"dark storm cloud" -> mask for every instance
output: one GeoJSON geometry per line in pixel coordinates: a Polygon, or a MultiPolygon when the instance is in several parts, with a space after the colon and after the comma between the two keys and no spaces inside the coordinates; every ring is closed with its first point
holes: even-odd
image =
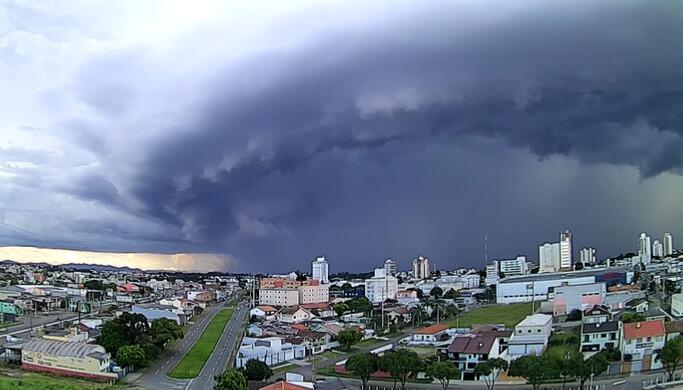
{"type": "MultiPolygon", "coordinates": [[[[457,5],[422,11],[404,20],[393,20],[366,31],[336,31],[292,49],[262,53],[226,67],[214,80],[203,115],[166,132],[150,149],[129,191],[150,216],[181,226],[187,240],[213,249],[242,245],[238,234],[252,224],[280,232],[314,225],[337,204],[347,201],[328,189],[348,185],[351,179],[340,174],[348,165],[357,164],[363,170],[436,142],[457,145],[464,136],[480,136],[502,140],[509,145],[523,148],[540,157],[563,155],[588,163],[620,164],[637,167],[644,177],[681,171],[683,86],[683,56],[680,47],[683,25],[680,11],[675,4],[626,2],[600,6],[540,6],[487,25],[461,19],[457,5]],[[330,155],[338,160],[324,173],[313,163],[330,155]]],[[[106,112],[123,112],[125,99],[100,99],[91,89],[88,100],[106,112]]],[[[111,202],[111,189],[96,180],[85,195],[111,202]]],[[[360,213],[343,222],[350,225],[364,223],[360,213]]],[[[410,171],[403,179],[408,182],[423,173],[410,171]]],[[[388,213],[404,212],[409,205],[398,205],[388,213]]],[[[433,169],[446,171],[450,167],[436,161],[433,169]]],[[[430,183],[431,191],[438,191],[441,183],[430,183]]],[[[363,199],[357,193],[346,193],[352,199],[363,199]]],[[[382,201],[372,197],[364,200],[372,204],[382,201]]],[[[367,189],[378,190],[369,183],[362,183],[367,189]]],[[[110,88],[98,91],[108,97],[110,88]]]]}

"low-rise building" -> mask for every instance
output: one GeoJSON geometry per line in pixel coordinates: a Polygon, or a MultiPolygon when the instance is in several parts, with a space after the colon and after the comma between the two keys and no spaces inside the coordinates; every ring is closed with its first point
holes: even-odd
{"type": "Polygon", "coordinates": [[[297,289],[283,288],[263,288],[259,290],[259,302],[261,305],[284,306],[294,306],[299,304],[299,292],[297,289]]]}
{"type": "Polygon", "coordinates": [[[413,334],[410,341],[411,344],[436,344],[441,343],[449,339],[447,332],[448,326],[449,325],[441,323],[417,329],[413,334]]]}
{"type": "Polygon", "coordinates": [[[321,303],[325,303],[329,302],[329,285],[325,284],[318,284],[320,285],[302,286],[298,288],[299,294],[299,305],[321,303]]]}
{"type": "Polygon", "coordinates": [[[478,329],[474,329],[469,333],[457,336],[453,340],[446,350],[448,357],[459,369],[461,373],[461,380],[474,380],[474,370],[477,364],[485,362],[489,359],[503,357],[507,348],[507,342],[511,335],[512,331],[508,330],[498,330],[486,327],[478,329]]]}
{"type": "Polygon", "coordinates": [[[270,366],[279,364],[296,359],[304,358],[306,354],[306,350],[304,346],[294,344],[286,342],[283,338],[279,337],[253,338],[246,337],[242,341],[242,343],[237,354],[235,364],[239,368],[244,366],[248,360],[255,359],[263,362],[270,366]]]}
{"type": "Polygon", "coordinates": [[[276,317],[278,321],[289,323],[298,323],[302,322],[307,321],[315,317],[311,312],[305,309],[300,307],[293,306],[285,308],[278,312],[276,317]]]}
{"type": "Polygon", "coordinates": [[[658,352],[665,346],[666,332],[665,324],[662,319],[631,323],[623,324],[622,329],[621,345],[622,357],[630,354],[631,360],[638,361],[642,361],[643,370],[661,368],[661,363],[656,360],[658,352]]]}
{"type": "Polygon", "coordinates": [[[118,375],[111,372],[111,357],[102,346],[98,345],[32,338],[21,346],[22,369],[40,372],[46,372],[58,375],[85,378],[103,381],[110,381],[118,379],[118,375]]]}
{"type": "Polygon", "coordinates": [[[673,294],[671,297],[671,315],[675,317],[683,317],[683,293],[679,293],[677,294],[673,294]]]}
{"type": "Polygon", "coordinates": [[[608,321],[610,322],[583,323],[581,330],[581,352],[598,352],[605,349],[611,349],[615,350],[619,348],[621,331],[620,322],[616,321],[608,321]]]}
{"type": "Polygon", "coordinates": [[[508,355],[513,359],[519,357],[527,355],[541,355],[547,347],[549,338],[552,330],[552,316],[544,314],[534,314],[527,317],[514,327],[514,331],[509,341],[508,355]]]}
{"type": "Polygon", "coordinates": [[[583,313],[582,319],[582,323],[587,324],[602,323],[606,322],[611,321],[613,317],[611,313],[608,308],[604,306],[600,306],[596,305],[591,308],[585,309],[583,313]]]}

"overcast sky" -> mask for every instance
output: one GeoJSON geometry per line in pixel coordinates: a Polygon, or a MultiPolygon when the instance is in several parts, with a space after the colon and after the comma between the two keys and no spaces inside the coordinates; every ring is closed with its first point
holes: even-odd
{"type": "MultiPolygon", "coordinates": [[[[0,1],[0,245],[121,252],[209,254],[205,263],[195,258],[185,268],[283,272],[292,269],[308,270],[312,258],[325,253],[333,271],[366,271],[392,256],[403,270],[417,254],[427,255],[442,269],[484,264],[483,236],[488,233],[489,258],[507,258],[522,254],[537,262],[537,245],[557,239],[561,229],[572,228],[576,247],[595,246],[599,258],[635,250],[640,230],[659,238],[667,230],[683,240],[683,54],[683,4],[677,1],[409,1],[271,2],[165,1],[0,1]]],[[[183,261],[168,257],[169,267],[183,268],[183,261]]],[[[155,268],[165,260],[156,256],[155,268]]]]}

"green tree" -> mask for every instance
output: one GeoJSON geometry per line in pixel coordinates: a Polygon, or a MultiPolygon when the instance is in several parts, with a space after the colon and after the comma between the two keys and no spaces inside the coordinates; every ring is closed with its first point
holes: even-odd
{"type": "Polygon", "coordinates": [[[361,298],[356,298],[345,302],[346,305],[348,305],[349,309],[352,313],[369,313],[373,307],[371,302],[365,297],[359,297],[361,298]]]}
{"type": "Polygon", "coordinates": [[[435,298],[441,298],[439,297],[443,296],[443,289],[437,286],[437,287],[432,288],[430,291],[430,296],[434,297],[435,298]]]}
{"type": "Polygon", "coordinates": [[[350,356],[346,363],[346,368],[356,376],[360,378],[362,382],[362,389],[365,389],[371,374],[378,370],[378,357],[371,353],[361,353],[350,356]]]}
{"type": "Polygon", "coordinates": [[[541,385],[548,380],[557,377],[556,366],[549,358],[544,358],[539,356],[531,355],[521,357],[511,362],[508,375],[521,377],[525,379],[532,387],[535,390],[539,389],[541,385]]]}
{"type": "Polygon", "coordinates": [[[216,383],[213,389],[216,390],[247,390],[247,381],[245,377],[239,370],[235,369],[229,369],[218,375],[214,376],[216,383]]]}
{"type": "Polygon", "coordinates": [[[478,364],[475,367],[474,374],[476,377],[483,378],[488,390],[493,390],[498,376],[508,368],[508,363],[503,359],[498,358],[494,358],[478,364]]]}
{"type": "Polygon", "coordinates": [[[135,368],[141,368],[147,366],[150,358],[142,347],[138,345],[127,345],[118,349],[116,356],[116,362],[125,367],[129,367],[133,372],[135,368]]]}
{"type": "Polygon", "coordinates": [[[170,341],[183,338],[184,335],[183,328],[174,321],[164,318],[163,318],[153,320],[151,327],[153,342],[158,348],[162,348],[170,341]]]}
{"type": "Polygon", "coordinates": [[[353,329],[345,329],[340,331],[337,339],[343,349],[347,351],[350,350],[351,346],[361,340],[363,336],[360,332],[353,329]]]}
{"type": "Polygon", "coordinates": [[[428,367],[427,372],[431,377],[438,380],[441,384],[443,389],[447,390],[451,379],[452,380],[460,378],[460,370],[453,364],[449,362],[434,362],[428,367]]]}
{"type": "Polygon", "coordinates": [[[100,280],[92,279],[94,280],[88,280],[83,283],[83,284],[86,289],[95,290],[104,290],[102,281],[100,280]]]}
{"type": "Polygon", "coordinates": [[[402,348],[395,351],[385,353],[385,358],[382,365],[384,370],[388,371],[392,378],[399,381],[401,384],[401,389],[405,390],[405,383],[411,374],[420,370],[422,363],[419,356],[416,352],[402,348]]]}
{"type": "Polygon", "coordinates": [[[269,366],[265,363],[261,361],[254,359],[249,359],[245,365],[243,372],[248,381],[265,381],[269,379],[273,374],[273,373],[269,366]]]}
{"type": "Polygon", "coordinates": [[[667,342],[658,355],[657,359],[664,365],[669,377],[669,381],[673,381],[673,376],[678,366],[683,355],[683,338],[680,336],[676,338],[667,342]]]}
{"type": "Polygon", "coordinates": [[[349,310],[349,306],[348,305],[343,303],[340,303],[333,306],[333,310],[334,310],[338,317],[340,317],[349,310]]]}
{"type": "Polygon", "coordinates": [[[133,314],[124,312],[118,318],[105,322],[101,330],[101,334],[98,338],[98,344],[102,345],[107,351],[116,356],[119,348],[128,345],[142,345],[148,343],[150,339],[150,331],[148,323],[145,317],[140,314],[133,314]]]}
{"type": "Polygon", "coordinates": [[[607,358],[607,354],[604,350],[585,360],[582,356],[575,361],[575,375],[580,384],[580,389],[583,390],[586,382],[591,376],[596,376],[607,370],[609,363],[607,358]]]}
{"type": "Polygon", "coordinates": [[[459,297],[460,296],[459,292],[453,289],[449,289],[443,296],[444,299],[455,299],[459,297]]]}
{"type": "Polygon", "coordinates": [[[628,323],[641,322],[646,320],[644,314],[640,313],[633,313],[627,312],[622,315],[621,320],[624,323],[628,323]]]}

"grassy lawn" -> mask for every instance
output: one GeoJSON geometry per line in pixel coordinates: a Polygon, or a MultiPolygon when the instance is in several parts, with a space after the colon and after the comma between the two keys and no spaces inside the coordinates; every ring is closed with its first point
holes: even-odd
{"type": "Polygon", "coordinates": [[[205,329],[194,345],[185,356],[169,374],[170,377],[180,379],[190,379],[198,376],[202,369],[207,359],[208,359],[220,338],[227,324],[233,313],[233,309],[223,309],[218,312],[205,329]]]}
{"type": "Polygon", "coordinates": [[[291,364],[285,364],[277,366],[273,368],[272,369],[274,375],[280,374],[284,373],[297,365],[293,364],[289,363],[291,364]]]}
{"type": "Polygon", "coordinates": [[[95,382],[77,379],[59,377],[35,373],[18,373],[17,376],[6,376],[3,371],[0,375],[0,389],[7,390],[79,390],[102,389],[125,389],[125,386],[111,386],[95,382]]]}
{"type": "Polygon", "coordinates": [[[410,350],[417,353],[420,357],[432,356],[436,354],[436,349],[433,347],[406,347],[406,349],[410,350]]]}
{"type": "Polygon", "coordinates": [[[330,359],[331,358],[335,358],[340,356],[340,354],[330,351],[325,351],[325,352],[315,355],[310,361],[314,364],[316,364],[324,360],[330,359]]]}
{"type": "MultiPolygon", "coordinates": [[[[518,303],[520,304],[495,305],[477,308],[465,314],[461,315],[459,319],[453,319],[449,320],[448,325],[453,327],[458,326],[462,328],[467,328],[477,324],[495,324],[504,323],[507,328],[512,328],[526,316],[531,314],[531,307],[532,303],[518,303]]],[[[536,301],[536,307],[539,307],[539,303],[536,301]]]]}
{"type": "Polygon", "coordinates": [[[550,338],[549,342],[549,346],[544,353],[544,356],[548,356],[562,358],[565,356],[568,351],[579,351],[580,341],[578,337],[572,333],[566,332],[562,332],[560,333],[554,333],[550,338]]]}

